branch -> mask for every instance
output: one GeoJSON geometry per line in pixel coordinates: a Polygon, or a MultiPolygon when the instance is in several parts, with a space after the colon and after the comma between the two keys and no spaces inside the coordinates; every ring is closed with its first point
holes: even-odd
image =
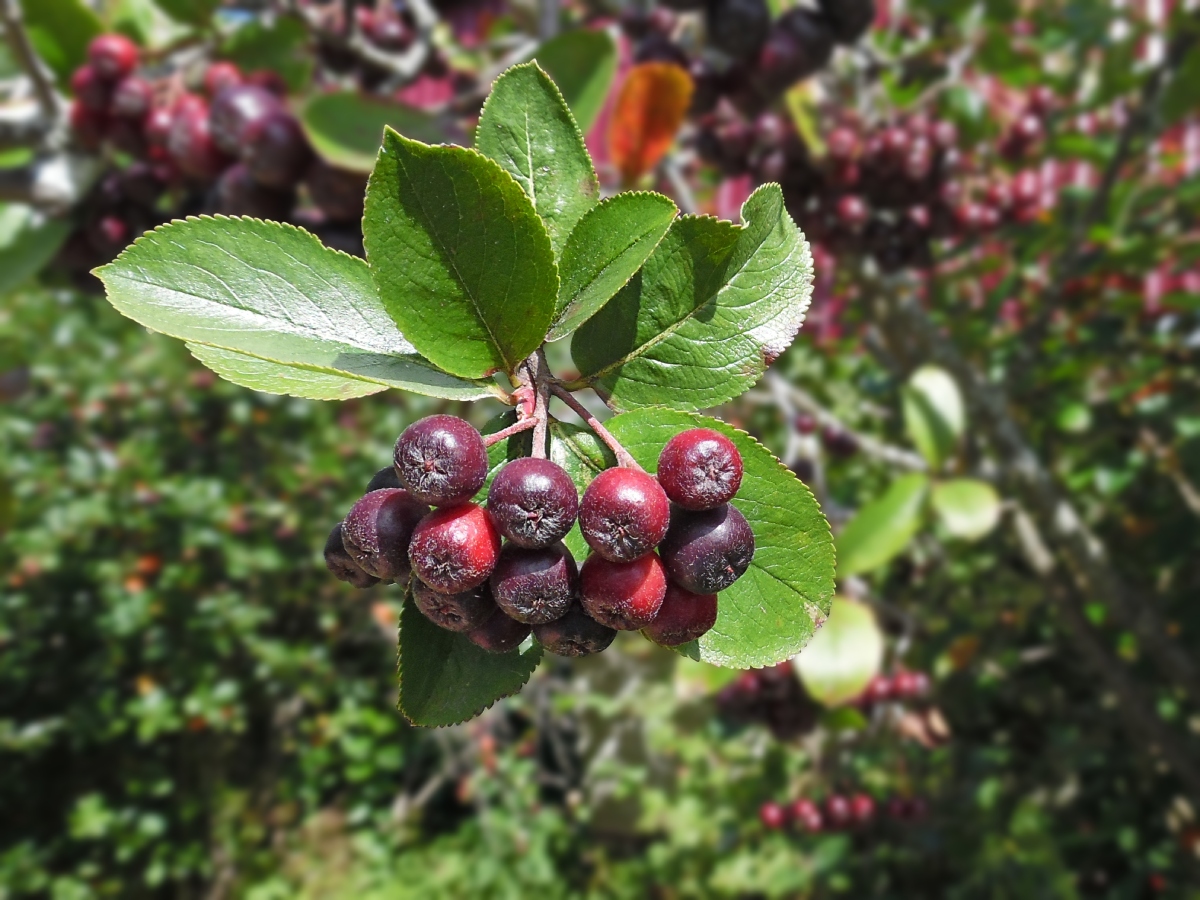
{"type": "Polygon", "coordinates": [[[22,13],[17,0],[0,0],[0,19],[7,42],[18,64],[30,79],[44,119],[46,131],[50,130],[61,118],[63,102],[56,89],[53,74],[38,55],[32,44],[24,27],[22,13]]]}
{"type": "Polygon", "coordinates": [[[21,148],[30,148],[39,145],[48,132],[47,121],[38,102],[30,98],[0,106],[0,151],[21,148]]]}
{"type": "Polygon", "coordinates": [[[526,362],[526,368],[529,375],[529,383],[534,392],[534,429],[532,457],[536,459],[546,459],[549,418],[548,406],[550,389],[548,380],[549,370],[543,350],[539,348],[526,362]]]}
{"type": "Polygon", "coordinates": [[[492,434],[484,435],[484,443],[486,447],[490,447],[517,434],[521,433],[535,427],[537,423],[536,418],[527,418],[492,434]]]}
{"type": "Polygon", "coordinates": [[[620,466],[642,472],[646,472],[619,442],[586,407],[581,404],[570,392],[560,385],[551,383],[550,389],[553,394],[558,397],[573,411],[582,418],[585,422],[610,449],[616,457],[620,466]]]}
{"type": "Polygon", "coordinates": [[[11,169],[0,169],[0,202],[23,203],[37,207],[52,215],[60,215],[66,212],[85,195],[98,174],[100,162],[97,158],[59,153],[36,160],[28,166],[11,169]]]}

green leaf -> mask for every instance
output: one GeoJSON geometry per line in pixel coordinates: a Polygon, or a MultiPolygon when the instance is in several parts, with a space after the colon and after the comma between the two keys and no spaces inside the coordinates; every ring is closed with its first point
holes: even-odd
{"type": "Polygon", "coordinates": [[[155,4],[164,12],[176,21],[187,24],[204,26],[209,23],[213,13],[219,5],[219,0],[154,0],[155,4]]]}
{"type": "Polygon", "coordinates": [[[127,35],[144,48],[161,49],[175,42],[185,39],[193,31],[187,24],[167,14],[162,3],[155,0],[116,0],[107,7],[105,19],[108,29],[127,35]]]}
{"type": "MultiPolygon", "coordinates": [[[[163,225],[139,239],[112,263],[96,270],[106,287],[109,301],[122,313],[149,328],[200,345],[206,345],[289,366],[450,399],[477,399],[495,394],[494,388],[441,373],[419,356],[381,306],[364,261],[324,247],[316,237],[297,227],[246,218],[200,217],[163,225]]],[[[275,392],[293,392],[298,374],[276,372],[275,392]]],[[[255,387],[266,387],[270,367],[258,367],[255,387]]],[[[223,356],[218,364],[234,372],[233,363],[223,356]]]]}
{"type": "Polygon", "coordinates": [[[679,649],[687,655],[720,666],[739,668],[769,666],[794,656],[808,643],[818,623],[828,615],[834,591],[834,552],[829,527],[810,491],[763,446],[746,434],[716,419],[662,408],[641,410],[616,416],[605,424],[639,462],[653,472],[661,449],[673,435],[696,426],[710,428],[728,436],[738,448],[744,462],[744,479],[733,505],[741,511],[755,532],[756,552],[750,568],[735,584],[718,596],[718,619],[713,629],[696,642],[679,649]]]}
{"type": "Polygon", "coordinates": [[[449,373],[475,379],[500,370],[511,372],[542,343],[553,313],[559,283],[550,238],[528,199],[515,180],[495,162],[473,150],[451,146],[433,147],[406,138],[387,128],[379,159],[368,185],[363,241],[384,306],[420,352],[449,373]]]}
{"type": "Polygon", "coordinates": [[[662,195],[649,192],[625,192],[609,198],[587,212],[575,227],[567,241],[559,263],[561,280],[554,322],[547,338],[552,341],[567,336],[603,307],[635,274],[667,232],[677,212],[674,202],[662,195]]]}
{"type": "Polygon", "coordinates": [[[884,651],[884,638],[873,611],[862,603],[836,596],[828,618],[806,648],[792,660],[793,667],[811,696],[825,706],[838,706],[859,697],[881,668],[884,651]]]}
{"type": "Polygon", "coordinates": [[[235,384],[265,393],[283,394],[316,400],[345,400],[377,393],[387,389],[385,385],[374,382],[321,372],[266,360],[233,351],[189,342],[185,345],[194,357],[214,372],[235,384]]]}
{"type": "Polygon", "coordinates": [[[303,90],[311,79],[313,67],[313,55],[309,47],[309,33],[304,24],[295,18],[277,17],[271,23],[256,18],[234,31],[221,48],[220,55],[236,63],[246,71],[270,70],[282,76],[290,91],[297,93],[303,90]]]}
{"type": "Polygon", "coordinates": [[[40,271],[56,254],[71,231],[71,222],[63,219],[50,218],[28,206],[17,204],[0,204],[0,295],[6,294],[26,279],[40,271]]]}
{"type": "Polygon", "coordinates": [[[74,71],[86,61],[88,43],[103,31],[103,26],[98,16],[80,0],[21,0],[24,26],[36,51],[53,72],[62,86],[67,86],[74,71]]]}
{"type": "Polygon", "coordinates": [[[534,52],[532,57],[550,75],[565,99],[580,129],[586,134],[594,123],[606,100],[616,72],[618,60],[617,46],[605,30],[589,31],[580,30],[565,33],[542,44],[534,52]]]}
{"type": "Polygon", "coordinates": [[[938,469],[954,453],[965,430],[965,413],[962,398],[956,383],[948,373],[938,367],[927,365],[915,370],[901,394],[906,429],[910,438],[933,469],[938,469]]]}
{"type": "Polygon", "coordinates": [[[542,657],[542,648],[530,637],[518,649],[505,654],[492,654],[474,645],[463,635],[433,626],[409,599],[404,605],[400,618],[398,666],[399,693],[398,708],[412,724],[430,727],[451,725],[473,718],[502,698],[517,693],[528,680],[542,657]]]}
{"type": "Polygon", "coordinates": [[[920,527],[923,511],[929,488],[928,478],[921,474],[910,474],[897,479],[883,495],[862,508],[840,534],[837,541],[838,563],[838,575],[843,578],[879,567],[903,550],[920,527]]]}
{"type": "Polygon", "coordinates": [[[599,184],[580,131],[558,89],[535,62],[513,66],[497,79],[483,107],[475,137],[477,150],[495,161],[521,185],[545,225],[557,257],[577,222],[599,200],[599,184]]]}
{"type": "Polygon", "coordinates": [[[1182,119],[1195,109],[1200,108],[1200,46],[1193,46],[1175,70],[1162,95],[1162,112],[1167,124],[1173,124],[1182,119]]]}
{"type": "Polygon", "coordinates": [[[316,153],[333,166],[369,174],[375,163],[386,125],[405,135],[429,143],[445,141],[448,136],[435,117],[421,110],[354,91],[342,91],[315,95],[300,110],[300,121],[316,153]]]}
{"type": "Polygon", "coordinates": [[[584,379],[619,410],[659,404],[668,390],[673,405],[698,410],[724,403],[751,387],[775,358],[790,344],[803,320],[811,297],[812,261],[807,242],[786,212],[780,187],[771,183],[756,190],[742,207],[742,226],[706,217],[687,216],[676,219],[661,242],[629,284],[575,333],[571,353],[584,379]]]}
{"type": "Polygon", "coordinates": [[[982,538],[995,528],[999,521],[1002,507],[1001,499],[991,484],[973,479],[955,479],[934,484],[931,493],[931,504],[941,524],[952,536],[972,541],[982,538]]]}

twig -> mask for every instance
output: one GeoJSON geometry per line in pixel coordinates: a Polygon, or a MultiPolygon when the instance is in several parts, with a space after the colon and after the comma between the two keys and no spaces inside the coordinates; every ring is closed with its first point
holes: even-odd
{"type": "Polygon", "coordinates": [[[61,118],[63,102],[55,87],[53,75],[34,49],[23,24],[23,17],[17,0],[0,0],[0,18],[7,41],[17,62],[30,79],[45,120],[46,131],[50,130],[61,118]]]}
{"type": "Polygon", "coordinates": [[[534,392],[534,430],[532,456],[536,459],[546,458],[549,417],[548,405],[549,401],[549,370],[543,350],[539,348],[526,362],[526,368],[529,375],[529,382],[534,392]]]}
{"type": "Polygon", "coordinates": [[[536,418],[531,417],[518,422],[497,432],[484,436],[484,443],[486,447],[490,447],[517,434],[521,433],[535,427],[537,423],[536,418]]]}
{"type": "Polygon", "coordinates": [[[552,393],[560,399],[586,423],[609,448],[615,455],[620,466],[643,472],[645,471],[611,433],[600,422],[596,417],[573,396],[571,392],[557,384],[551,384],[550,389],[552,393]]]}

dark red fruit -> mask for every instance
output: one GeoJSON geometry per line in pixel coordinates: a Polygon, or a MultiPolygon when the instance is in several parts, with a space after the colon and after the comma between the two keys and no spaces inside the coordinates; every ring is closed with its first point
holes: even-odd
{"type": "Polygon", "coordinates": [[[611,644],[616,635],[616,631],[596,621],[586,614],[579,603],[571,604],[566,614],[555,621],[534,626],[533,635],[546,650],[559,656],[578,657],[601,652],[611,644]]]}
{"type": "Polygon", "coordinates": [[[823,817],[819,808],[814,802],[806,798],[799,798],[790,805],[790,812],[793,820],[798,828],[808,833],[819,833],[823,826],[823,817]]]}
{"type": "Polygon", "coordinates": [[[174,119],[174,110],[169,107],[161,106],[152,108],[143,125],[143,133],[148,144],[153,147],[167,147],[169,136],[174,119]]]}
{"type": "Polygon", "coordinates": [[[244,83],[265,90],[278,98],[287,97],[288,89],[287,83],[280,74],[272,70],[260,70],[245,76],[244,83]]]}
{"type": "Polygon", "coordinates": [[[900,671],[892,678],[892,690],[897,699],[912,699],[921,697],[928,693],[930,685],[929,678],[924,672],[900,671]]]}
{"type": "Polygon", "coordinates": [[[409,23],[401,16],[393,13],[373,16],[368,28],[363,29],[368,39],[374,44],[382,49],[397,52],[405,50],[411,45],[415,37],[415,32],[409,23]]]}
{"type": "Polygon", "coordinates": [[[358,589],[364,589],[378,583],[379,579],[365,572],[354,560],[350,553],[345,549],[342,532],[343,527],[342,523],[338,523],[331,532],[324,548],[324,558],[327,568],[334,576],[358,589]]]}
{"type": "Polygon", "coordinates": [[[395,444],[393,459],[398,476],[414,496],[431,505],[446,506],[462,503],[475,495],[486,481],[488,470],[487,449],[479,432],[463,419],[449,415],[434,415],[420,420],[407,427],[395,444]]]}
{"type": "Polygon", "coordinates": [[[829,25],[834,40],[841,44],[850,45],[860,40],[874,21],[876,12],[873,0],[818,0],[818,7],[829,25]]]}
{"type": "Polygon", "coordinates": [[[863,693],[862,698],[863,702],[870,704],[884,703],[893,698],[893,682],[885,675],[876,675],[871,679],[863,693]]]}
{"type": "Polygon", "coordinates": [[[494,613],[482,624],[465,634],[472,643],[489,652],[499,654],[514,651],[530,634],[532,629],[529,625],[515,621],[496,608],[494,613]]]}
{"type": "Polygon", "coordinates": [[[442,593],[460,593],[478,587],[490,576],[500,555],[500,537],[486,511],[473,504],[465,504],[434,510],[417,525],[409,545],[409,557],[413,570],[425,584],[442,593]]]}
{"type": "Polygon", "coordinates": [[[72,92],[77,102],[85,108],[93,112],[103,113],[107,111],[111,102],[113,88],[111,83],[100,76],[92,66],[84,65],[74,72],[70,81],[72,92]]]}
{"type": "Polygon", "coordinates": [[[754,555],[755,544],[753,532],[743,516],[735,507],[727,504],[715,509],[699,512],[688,512],[677,509],[673,512],[670,531],[659,549],[670,580],[693,593],[704,594],[718,593],[733,584],[747,570],[754,555]]]}
{"type": "Polygon", "coordinates": [[[839,127],[832,130],[827,137],[827,153],[830,159],[839,163],[851,162],[857,154],[858,144],[857,135],[850,128],[839,127]]]}
{"type": "Polygon", "coordinates": [[[850,458],[858,452],[859,446],[857,439],[851,434],[835,427],[826,427],[822,433],[822,443],[829,454],[837,458],[850,458]]]}
{"type": "Polygon", "coordinates": [[[649,639],[663,646],[674,647],[697,639],[710,630],[717,620],[717,594],[696,595],[672,583],[668,582],[664,599],[655,620],[643,629],[643,634],[649,639]]]}
{"type": "Polygon", "coordinates": [[[869,217],[869,210],[862,198],[855,195],[845,195],[838,199],[837,208],[837,215],[841,224],[852,231],[858,231],[865,225],[869,217]]]}
{"type": "Polygon", "coordinates": [[[753,78],[761,93],[768,96],[780,93],[796,82],[814,74],[827,64],[833,52],[833,37],[825,20],[816,13],[806,8],[794,7],[783,14],[773,24],[758,56],[753,78]]]}
{"type": "Polygon", "coordinates": [[[715,0],[707,6],[706,33],[708,43],[736,59],[748,59],[757,54],[767,36],[771,20],[771,14],[765,0],[715,0]]]}
{"type": "Polygon", "coordinates": [[[659,483],[670,500],[688,510],[712,509],[731,500],[740,487],[743,474],[743,464],[739,451],[728,437],[710,429],[696,428],[678,434],[667,443],[659,457],[657,476],[659,483]]]}
{"type": "Polygon", "coordinates": [[[208,65],[203,80],[203,87],[206,94],[210,99],[215,99],[223,90],[240,85],[244,82],[244,76],[236,64],[226,61],[217,61],[208,65]]]}
{"type": "Polygon", "coordinates": [[[321,161],[317,161],[309,169],[305,177],[311,200],[331,222],[357,223],[362,219],[367,177],[361,173],[335,168],[321,161]]]}
{"type": "Polygon", "coordinates": [[[405,490],[385,489],[368,493],[354,505],[343,522],[343,540],[347,551],[363,570],[382,580],[406,580],[410,574],[408,550],[410,540],[429,508],[413,499],[405,490]]]}
{"type": "Polygon", "coordinates": [[[71,103],[68,115],[72,133],[77,143],[85,149],[92,151],[99,149],[107,132],[109,121],[106,114],[89,109],[77,99],[71,103]]]}
{"type": "Polygon", "coordinates": [[[851,820],[858,825],[866,825],[874,819],[876,811],[876,805],[873,798],[863,793],[857,793],[849,800],[851,820]]]}
{"type": "Polygon", "coordinates": [[[774,830],[780,830],[787,825],[788,816],[785,807],[775,801],[767,801],[760,806],[759,813],[760,820],[767,829],[774,830]]]}
{"type": "Polygon", "coordinates": [[[582,533],[589,546],[598,554],[611,561],[631,561],[653,550],[665,538],[670,522],[670,506],[667,496],[655,478],[643,472],[627,468],[611,468],[598,475],[585,491],[580,506],[579,520],[582,533]]]}
{"type": "Polygon", "coordinates": [[[468,632],[484,624],[498,609],[486,585],[482,585],[472,590],[454,594],[445,594],[434,591],[414,576],[411,581],[412,597],[418,609],[433,623],[443,629],[454,632],[468,632]]]}
{"type": "Polygon", "coordinates": [[[630,562],[613,562],[595,554],[588,557],[580,571],[580,601],[588,615],[607,626],[619,630],[639,630],[654,621],[662,605],[667,590],[666,573],[661,561],[655,553],[648,553],[630,562]]]}
{"type": "Polygon", "coordinates": [[[366,492],[388,488],[394,488],[398,489],[403,487],[397,475],[393,466],[389,465],[379,470],[373,475],[366,488],[366,492]]]}
{"type": "Polygon", "coordinates": [[[243,163],[227,168],[221,175],[216,186],[216,212],[232,216],[245,216],[276,221],[287,220],[294,206],[295,196],[293,192],[274,190],[257,182],[243,163]]]}
{"type": "Polygon", "coordinates": [[[211,106],[211,131],[213,139],[221,150],[234,157],[241,153],[245,140],[245,132],[248,126],[266,119],[282,111],[282,105],[278,97],[263,88],[247,84],[242,84],[226,88],[216,95],[211,106]]]}
{"type": "Polygon", "coordinates": [[[87,231],[88,240],[97,251],[106,256],[114,256],[129,243],[130,235],[130,227],[126,221],[115,215],[110,214],[101,216],[89,224],[87,231]]]}
{"type": "Polygon", "coordinates": [[[241,156],[253,178],[264,186],[280,189],[292,188],[302,179],[312,158],[312,152],[299,122],[288,112],[280,111],[264,118],[249,122],[244,129],[241,156]]]}
{"type": "Polygon", "coordinates": [[[214,142],[211,131],[208,104],[197,95],[186,95],[177,102],[168,138],[167,148],[172,160],[183,174],[206,181],[214,179],[228,164],[230,160],[214,142]]]}
{"type": "Polygon", "coordinates": [[[102,34],[93,39],[88,47],[88,61],[101,78],[113,82],[131,73],[138,64],[139,56],[138,47],[128,38],[119,34],[102,34]]]}
{"type": "Polygon", "coordinates": [[[574,601],[578,579],[578,570],[574,559],[562,542],[543,549],[527,549],[511,544],[504,546],[489,582],[492,594],[501,610],[511,618],[532,625],[547,623],[562,617],[574,601]]]}
{"type": "Polygon", "coordinates": [[[487,508],[501,533],[513,543],[521,547],[532,548],[547,547],[562,539],[570,530],[578,514],[579,501],[576,487],[568,474],[558,465],[548,460],[525,457],[508,462],[494,478],[488,493],[487,508]]]}
{"type": "Polygon", "coordinates": [[[842,795],[833,794],[826,798],[824,805],[824,813],[825,819],[832,828],[839,829],[847,827],[851,823],[853,816],[850,801],[842,795]]]}
{"type": "Polygon", "coordinates": [[[151,109],[154,99],[154,89],[149,82],[136,76],[129,76],[118,84],[112,96],[111,111],[112,116],[143,124],[151,109]]]}

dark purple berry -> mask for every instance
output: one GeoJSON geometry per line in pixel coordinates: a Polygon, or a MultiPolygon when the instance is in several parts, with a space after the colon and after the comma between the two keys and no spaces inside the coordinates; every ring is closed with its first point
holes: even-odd
{"type": "Polygon", "coordinates": [[[239,155],[244,147],[246,128],[282,111],[283,107],[278,97],[263,88],[248,84],[241,84],[225,88],[216,95],[211,104],[211,131],[213,139],[222,151],[233,156],[239,155]]]}
{"type": "Polygon", "coordinates": [[[99,76],[107,81],[114,82],[131,73],[138,64],[139,56],[139,48],[128,38],[120,34],[110,33],[100,35],[93,39],[88,47],[88,60],[99,76]]]}
{"type": "Polygon", "coordinates": [[[657,476],[659,483],[670,500],[688,510],[711,509],[727,502],[735,496],[741,484],[743,473],[743,464],[739,451],[728,437],[710,429],[696,428],[678,434],[667,443],[659,457],[657,476]]]}
{"type": "Polygon", "coordinates": [[[312,158],[312,152],[299,122],[288,112],[281,110],[273,114],[248,123],[244,129],[240,154],[252,177],[260,184],[277,189],[293,188],[302,179],[312,158]]]}
{"type": "Polygon", "coordinates": [[[389,465],[379,470],[373,475],[366,488],[366,492],[388,488],[401,488],[403,487],[395,471],[394,466],[389,465]]]}
{"type": "Polygon", "coordinates": [[[418,524],[428,511],[427,507],[414,499],[405,491],[394,488],[370,492],[360,499],[348,513],[343,523],[343,538],[346,549],[363,570],[383,580],[406,580],[409,575],[408,549],[410,540],[418,524]]]}
{"type": "Polygon", "coordinates": [[[559,656],[578,657],[601,652],[611,644],[618,632],[596,621],[586,614],[577,602],[571,606],[565,615],[555,621],[534,626],[533,631],[535,637],[546,650],[559,656]]]}
{"type": "Polygon", "coordinates": [[[468,632],[484,624],[498,610],[486,584],[462,593],[446,594],[434,591],[414,576],[411,581],[412,598],[423,615],[437,626],[452,632],[468,632]]]}
{"type": "Polygon", "coordinates": [[[580,571],[580,601],[586,613],[598,622],[617,630],[639,630],[654,621],[660,610],[667,589],[666,572],[657,554],[648,553],[630,562],[612,562],[596,554],[589,556],[580,571]]]}
{"type": "Polygon", "coordinates": [[[409,558],[416,575],[433,590],[450,594],[468,591],[484,583],[492,573],[500,554],[501,544],[499,534],[485,510],[473,504],[465,504],[434,510],[416,526],[409,547],[409,558]]]}
{"type": "Polygon", "coordinates": [[[833,37],[825,20],[815,12],[802,7],[794,7],[779,17],[772,26],[758,56],[752,79],[762,94],[769,97],[782,92],[796,82],[813,75],[827,64],[833,52],[833,37]]]}
{"type": "Polygon", "coordinates": [[[827,452],[835,458],[847,459],[854,456],[858,452],[859,446],[857,439],[850,433],[834,427],[826,427],[822,433],[822,442],[827,452]]]}
{"type": "Polygon", "coordinates": [[[359,589],[364,589],[378,583],[379,579],[364,571],[345,548],[343,536],[343,523],[338,523],[331,532],[324,547],[324,560],[329,571],[337,578],[359,589]]]}
{"type": "Polygon", "coordinates": [[[130,120],[142,125],[154,104],[154,90],[151,84],[145,80],[136,76],[128,76],[117,85],[112,97],[111,112],[114,117],[130,120]]]}
{"type": "Polygon", "coordinates": [[[315,206],[332,222],[357,223],[361,220],[363,213],[367,176],[361,173],[333,167],[321,161],[315,161],[305,176],[310,197],[315,206]]]}
{"type": "Polygon", "coordinates": [[[694,594],[668,581],[664,599],[657,615],[652,622],[643,629],[643,634],[649,639],[663,646],[675,647],[697,639],[709,631],[716,622],[718,610],[718,599],[716,594],[694,594]]]}
{"type": "Polygon", "coordinates": [[[197,95],[184,95],[176,105],[167,144],[167,148],[171,158],[183,173],[194,178],[209,181],[215,178],[229,163],[229,159],[214,142],[211,131],[208,104],[197,95]]]}
{"type": "Polygon", "coordinates": [[[771,21],[771,14],[765,0],[714,0],[707,6],[706,33],[708,43],[736,59],[748,59],[757,54],[767,36],[771,21]]]}
{"type": "Polygon", "coordinates": [[[489,466],[486,446],[480,433],[464,420],[450,415],[434,415],[420,420],[407,427],[396,442],[393,458],[398,476],[412,494],[430,505],[447,506],[462,503],[475,495],[486,481],[489,466]]]}
{"type": "Polygon", "coordinates": [[[288,218],[294,206],[295,196],[293,192],[276,190],[263,185],[253,178],[245,165],[239,163],[228,168],[220,175],[216,187],[216,212],[232,216],[247,216],[262,219],[280,221],[288,218]]]}
{"type": "Polygon", "coordinates": [[[694,593],[701,594],[718,593],[733,584],[748,568],[754,555],[755,543],[753,532],[743,516],[735,507],[727,504],[715,509],[700,512],[674,511],[669,532],[659,550],[671,581],[694,593]]]}
{"type": "Polygon", "coordinates": [[[834,40],[841,44],[850,45],[861,39],[873,22],[876,14],[874,0],[818,0],[819,9],[829,25],[834,40]]]}
{"type": "Polygon", "coordinates": [[[631,561],[653,550],[664,538],[670,523],[670,505],[666,495],[656,479],[643,472],[627,468],[610,468],[597,476],[585,491],[580,506],[579,520],[583,537],[594,551],[609,561],[631,561]]]}
{"type": "Polygon", "coordinates": [[[466,633],[466,637],[474,644],[491,653],[501,654],[515,650],[531,634],[531,627],[510,618],[497,608],[494,613],[480,625],[466,633]]]}
{"type": "Polygon", "coordinates": [[[547,547],[559,541],[569,532],[577,517],[579,503],[577,490],[569,475],[558,465],[548,460],[525,457],[508,462],[494,478],[488,492],[487,508],[501,533],[516,545],[529,548],[547,547]]]}
{"type": "Polygon", "coordinates": [[[511,618],[532,625],[542,624],[556,620],[565,614],[575,598],[578,578],[576,563],[569,550],[560,542],[547,548],[527,549],[511,544],[504,546],[489,582],[493,596],[500,609],[511,618]]]}
{"type": "Polygon", "coordinates": [[[72,75],[70,81],[72,92],[78,104],[90,111],[98,113],[106,113],[110,106],[113,89],[112,84],[100,77],[93,67],[85,65],[77,69],[72,75]]]}
{"type": "Polygon", "coordinates": [[[237,86],[243,83],[244,77],[240,69],[236,64],[226,61],[218,61],[209,64],[204,74],[203,85],[205,93],[212,100],[225,89],[237,86]]]}

